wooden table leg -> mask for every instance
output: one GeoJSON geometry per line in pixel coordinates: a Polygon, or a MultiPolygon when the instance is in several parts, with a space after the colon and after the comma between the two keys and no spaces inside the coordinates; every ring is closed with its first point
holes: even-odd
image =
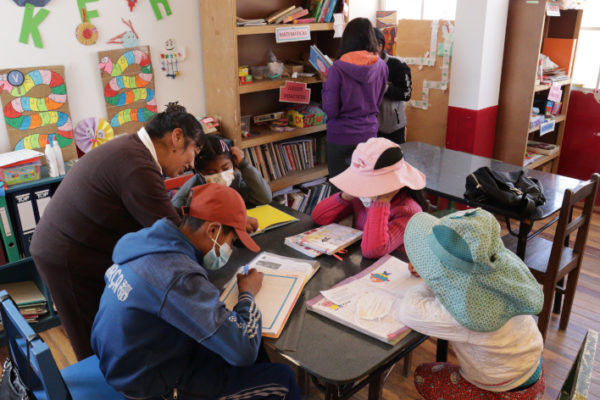
{"type": "Polygon", "coordinates": [[[310,397],[310,376],[303,368],[299,367],[298,366],[297,375],[297,379],[300,392],[303,396],[310,397]]]}
{"type": "Polygon", "coordinates": [[[325,400],[337,400],[338,398],[338,386],[330,383],[327,383],[326,385],[325,400]]]}
{"type": "Polygon", "coordinates": [[[436,360],[438,362],[446,362],[447,360],[448,345],[448,341],[440,339],[437,339],[436,360]]]}
{"type": "Polygon", "coordinates": [[[382,372],[376,376],[374,376],[369,384],[369,389],[368,400],[378,400],[382,399],[382,395],[384,380],[384,376],[382,372]]]}
{"type": "Polygon", "coordinates": [[[406,378],[408,378],[410,374],[411,366],[412,352],[409,352],[404,358],[403,366],[402,371],[402,376],[406,378]]]}

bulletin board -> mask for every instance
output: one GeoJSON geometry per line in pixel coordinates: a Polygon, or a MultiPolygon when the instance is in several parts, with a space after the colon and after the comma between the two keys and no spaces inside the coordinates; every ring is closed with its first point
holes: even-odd
{"type": "Polygon", "coordinates": [[[150,56],[150,50],[147,45],[133,48],[123,48],[115,50],[98,52],[99,67],[102,80],[104,98],[109,122],[113,129],[115,135],[136,132],[157,113],[157,107],[155,95],[153,71],[150,56]]]}
{"type": "Polygon", "coordinates": [[[453,22],[442,20],[438,21],[422,20],[399,20],[398,24],[396,45],[397,56],[405,60],[411,68],[412,82],[412,93],[411,102],[406,104],[407,128],[407,141],[420,141],[445,148],[448,109],[450,66],[448,61],[444,64],[444,56],[451,57],[451,41],[449,46],[447,31],[453,32],[453,22]],[[437,25],[437,36],[432,42],[432,31],[437,25]],[[435,56],[431,55],[430,50],[435,45],[435,56]]]}
{"type": "Polygon", "coordinates": [[[44,67],[16,68],[0,70],[0,94],[11,150],[30,149],[44,152],[45,145],[56,137],[58,144],[62,150],[64,161],[72,160],[77,158],[73,137],[73,129],[69,109],[63,66],[42,66],[44,67]]]}

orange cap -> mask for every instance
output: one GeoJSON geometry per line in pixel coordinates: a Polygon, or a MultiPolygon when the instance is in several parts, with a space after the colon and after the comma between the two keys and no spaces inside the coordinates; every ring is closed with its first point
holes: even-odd
{"type": "Polygon", "coordinates": [[[235,190],[225,185],[214,183],[207,183],[192,188],[192,200],[189,207],[184,207],[184,215],[188,215],[205,221],[221,223],[223,225],[234,228],[238,237],[247,248],[253,252],[257,252],[261,249],[248,234],[246,231],[246,206],[240,194],[235,190]]]}

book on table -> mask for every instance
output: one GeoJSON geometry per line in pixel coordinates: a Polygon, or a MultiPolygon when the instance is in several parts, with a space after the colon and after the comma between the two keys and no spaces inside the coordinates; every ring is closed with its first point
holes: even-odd
{"type": "Polygon", "coordinates": [[[247,215],[258,220],[258,229],[251,236],[282,226],[298,221],[298,219],[268,204],[249,209],[247,211],[247,215]]]}
{"type": "Polygon", "coordinates": [[[297,250],[303,251],[292,245],[307,247],[322,254],[332,255],[349,246],[362,238],[363,231],[336,223],[330,224],[311,229],[305,232],[285,238],[285,244],[297,250]]]}
{"type": "Polygon", "coordinates": [[[350,328],[388,344],[395,345],[410,332],[410,328],[404,325],[397,317],[397,311],[405,292],[410,288],[423,282],[420,278],[411,275],[408,268],[408,264],[390,255],[386,255],[371,266],[358,274],[344,280],[307,302],[307,308],[312,311],[350,328]]]}
{"type": "MultiPolygon", "coordinates": [[[[262,316],[262,336],[274,338],[279,337],[306,283],[319,269],[320,263],[313,261],[281,256],[266,252],[262,252],[247,265],[249,269],[254,268],[264,274],[261,289],[255,297],[255,301],[262,316]]],[[[238,301],[239,292],[236,275],[226,285],[220,299],[229,310],[233,310],[238,301]]],[[[243,272],[243,266],[238,272],[243,272]]]]}

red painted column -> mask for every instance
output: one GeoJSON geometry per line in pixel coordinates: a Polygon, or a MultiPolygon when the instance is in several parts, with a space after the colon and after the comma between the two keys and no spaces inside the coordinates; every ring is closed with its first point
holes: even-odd
{"type": "Polygon", "coordinates": [[[450,83],[450,89],[446,141],[446,147],[452,149],[492,158],[495,132],[506,27],[509,0],[458,0],[457,5],[450,83]]]}

